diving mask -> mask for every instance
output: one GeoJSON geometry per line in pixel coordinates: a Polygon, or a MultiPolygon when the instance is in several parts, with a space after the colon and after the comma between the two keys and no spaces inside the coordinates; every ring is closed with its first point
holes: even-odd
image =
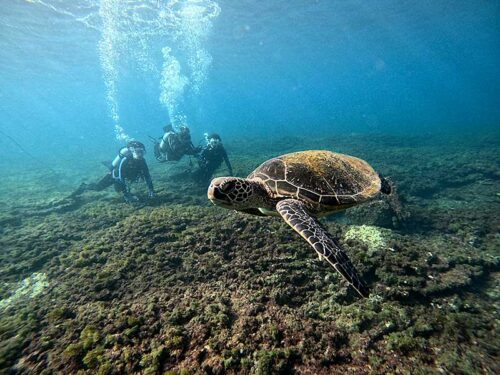
{"type": "Polygon", "coordinates": [[[222,142],[218,139],[214,138],[210,138],[208,141],[208,145],[213,148],[219,145],[222,142]]]}
{"type": "Polygon", "coordinates": [[[134,159],[142,159],[144,156],[146,152],[147,151],[143,148],[130,147],[129,149],[131,152],[134,159]]]}

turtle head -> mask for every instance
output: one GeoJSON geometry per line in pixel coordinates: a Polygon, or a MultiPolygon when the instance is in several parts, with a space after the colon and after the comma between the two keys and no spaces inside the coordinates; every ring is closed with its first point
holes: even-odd
{"type": "Polygon", "coordinates": [[[232,177],[220,177],[212,180],[207,192],[208,198],[214,204],[225,208],[239,210],[256,207],[258,207],[263,198],[267,193],[264,187],[262,187],[260,183],[247,179],[232,177]]]}

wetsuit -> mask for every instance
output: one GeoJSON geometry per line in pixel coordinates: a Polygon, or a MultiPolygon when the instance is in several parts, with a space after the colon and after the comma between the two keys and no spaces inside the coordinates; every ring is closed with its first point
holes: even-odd
{"type": "Polygon", "coordinates": [[[102,191],[112,185],[114,185],[115,190],[124,194],[125,200],[129,201],[133,197],[130,192],[130,188],[129,183],[136,182],[143,180],[146,182],[150,195],[154,192],[152,180],[145,159],[134,159],[131,152],[126,148],[122,148],[115,159],[109,167],[111,171],[96,183],[92,183],[84,186],[84,190],[102,191]]]}
{"type": "Polygon", "coordinates": [[[232,167],[228,157],[225,149],[221,143],[214,146],[212,146],[209,144],[203,147],[197,157],[199,166],[199,169],[196,173],[196,178],[202,182],[207,182],[211,178],[214,173],[221,165],[223,161],[224,161],[229,171],[229,175],[233,175],[232,167]]]}
{"type": "Polygon", "coordinates": [[[155,155],[157,160],[161,162],[168,161],[178,161],[185,155],[195,155],[199,150],[192,144],[190,136],[186,137],[185,139],[181,139],[178,133],[173,131],[169,131],[164,134],[160,143],[156,145],[155,150],[155,155]]]}

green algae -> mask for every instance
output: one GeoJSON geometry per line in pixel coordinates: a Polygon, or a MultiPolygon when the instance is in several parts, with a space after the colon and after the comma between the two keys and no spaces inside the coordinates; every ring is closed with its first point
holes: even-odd
{"type": "MultiPolygon", "coordinates": [[[[381,151],[373,142],[386,142],[382,139],[337,139],[322,146],[380,161],[380,171],[393,176],[411,214],[404,227],[394,227],[389,211],[383,223],[374,217],[385,211],[386,205],[373,205],[343,219],[323,221],[329,232],[336,236],[371,288],[372,297],[361,301],[326,263],[318,261],[310,247],[279,219],[253,217],[209,207],[203,190],[183,180],[183,194],[177,193],[179,180],[173,182],[158,165],[151,168],[158,185],[159,204],[133,208],[123,204],[111,193],[91,194],[73,211],[6,222],[0,241],[2,246],[0,277],[10,286],[1,290],[4,301],[19,280],[38,272],[50,277],[50,288],[30,299],[26,306],[15,302],[0,318],[0,370],[9,369],[17,363],[21,372],[34,372],[42,366],[51,372],[92,374],[129,373],[295,373],[312,372],[404,373],[410,367],[425,373],[497,373],[498,341],[495,310],[498,306],[499,242],[493,202],[495,187],[478,181],[498,178],[491,153],[473,162],[462,146],[442,160],[432,154],[433,146],[414,138],[405,145],[381,151]],[[357,229],[365,225],[380,237],[363,237],[357,229]],[[427,148],[426,153],[413,153],[412,142],[427,148]],[[412,171],[399,160],[413,160],[412,171]],[[450,171],[442,181],[443,171],[450,171]],[[465,194],[470,201],[459,199],[465,194]]],[[[257,165],[249,149],[247,155],[235,161],[235,170],[244,175],[257,165]]],[[[294,140],[289,147],[308,148],[304,141],[294,140]]],[[[271,146],[262,159],[275,153],[271,146]]]]}
{"type": "Polygon", "coordinates": [[[160,372],[162,363],[168,354],[168,351],[165,345],[160,345],[152,350],[151,352],[142,356],[140,363],[141,366],[144,370],[144,374],[155,374],[160,372]]]}
{"type": "Polygon", "coordinates": [[[285,374],[291,372],[291,360],[294,355],[293,351],[289,350],[275,350],[271,351],[265,350],[261,350],[253,354],[255,363],[254,368],[254,373],[258,375],[285,374]]]}
{"type": "Polygon", "coordinates": [[[74,360],[78,360],[83,354],[84,352],[83,345],[80,343],[73,343],[68,345],[65,349],[62,354],[65,359],[70,361],[74,360]]]}
{"type": "Polygon", "coordinates": [[[95,368],[99,367],[103,360],[104,348],[100,346],[97,347],[87,352],[83,358],[82,363],[88,368],[94,369],[95,368]]]}

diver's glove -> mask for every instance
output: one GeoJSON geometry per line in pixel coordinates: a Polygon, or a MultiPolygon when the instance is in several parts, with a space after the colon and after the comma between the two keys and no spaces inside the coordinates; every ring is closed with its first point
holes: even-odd
{"type": "Polygon", "coordinates": [[[125,193],[124,195],[124,199],[126,203],[134,203],[139,201],[138,197],[130,193],[125,193]]]}
{"type": "Polygon", "coordinates": [[[148,194],[148,198],[149,198],[151,199],[155,197],[155,193],[154,190],[150,190],[148,194]]]}

